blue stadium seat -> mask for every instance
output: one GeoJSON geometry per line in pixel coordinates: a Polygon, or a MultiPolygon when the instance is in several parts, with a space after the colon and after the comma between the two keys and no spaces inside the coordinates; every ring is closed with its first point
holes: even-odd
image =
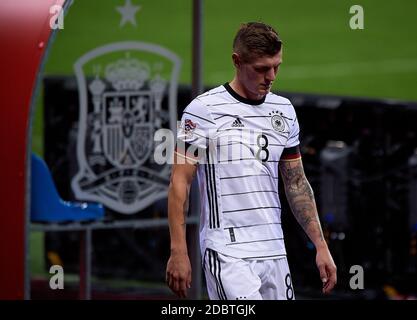
{"type": "Polygon", "coordinates": [[[32,153],[31,162],[31,221],[36,222],[65,222],[80,221],[97,220],[104,217],[104,209],[101,204],[78,202],[73,202],[65,201],[60,198],[48,167],[42,158],[32,153]]]}

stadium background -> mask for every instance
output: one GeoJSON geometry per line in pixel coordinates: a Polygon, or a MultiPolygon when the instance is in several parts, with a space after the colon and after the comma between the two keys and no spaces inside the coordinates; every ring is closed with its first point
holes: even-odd
{"type": "MultiPolygon", "coordinates": [[[[240,23],[246,21],[259,20],[272,24],[279,32],[285,44],[284,63],[272,90],[277,91],[394,99],[416,101],[417,97],[417,45],[413,37],[417,30],[413,17],[417,7],[417,3],[413,0],[392,2],[362,1],[358,3],[350,1],[322,1],[314,3],[309,1],[294,2],[290,1],[204,1],[204,23],[203,74],[205,87],[215,86],[231,79],[234,73],[230,59],[232,39],[240,23]],[[359,4],[364,8],[365,30],[350,30],[349,25],[349,7],[354,4],[359,4]]],[[[52,46],[45,67],[45,76],[73,76],[72,63],[81,55],[97,46],[122,39],[136,40],[155,43],[168,48],[180,56],[183,62],[180,79],[181,84],[186,85],[191,82],[191,23],[192,1],[164,1],[162,10],[160,1],[131,1],[142,7],[136,15],[137,27],[130,25],[119,28],[120,16],[115,10],[115,5],[123,5],[124,1],[93,1],[75,1],[65,18],[65,28],[59,32],[52,46]]],[[[34,277],[49,277],[45,264],[44,233],[32,232],[30,241],[31,269],[34,277]]],[[[43,89],[41,89],[37,105],[33,136],[33,151],[43,155],[43,89]]],[[[143,283],[118,281],[116,285],[149,286],[143,283]]]]}

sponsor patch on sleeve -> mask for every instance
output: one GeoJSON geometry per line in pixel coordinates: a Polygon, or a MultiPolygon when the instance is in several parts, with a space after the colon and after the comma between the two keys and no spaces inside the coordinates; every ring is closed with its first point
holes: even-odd
{"type": "Polygon", "coordinates": [[[181,129],[182,129],[184,133],[187,137],[192,136],[193,133],[197,126],[196,122],[195,124],[191,119],[184,119],[184,121],[181,125],[181,129]]]}

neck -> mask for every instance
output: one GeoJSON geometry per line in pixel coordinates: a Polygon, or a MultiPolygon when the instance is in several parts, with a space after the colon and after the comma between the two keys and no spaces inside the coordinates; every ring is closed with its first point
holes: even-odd
{"type": "Polygon", "coordinates": [[[236,83],[231,82],[224,85],[227,91],[237,100],[243,103],[251,105],[259,105],[264,103],[266,97],[265,95],[263,96],[259,95],[260,99],[252,99],[250,95],[244,94],[246,93],[240,86],[240,91],[238,91],[236,84],[236,83]]]}
{"type": "Polygon", "coordinates": [[[264,98],[264,96],[257,94],[251,93],[250,91],[246,90],[237,77],[236,75],[233,80],[229,83],[230,87],[238,94],[243,97],[252,100],[259,100],[264,98]]]}

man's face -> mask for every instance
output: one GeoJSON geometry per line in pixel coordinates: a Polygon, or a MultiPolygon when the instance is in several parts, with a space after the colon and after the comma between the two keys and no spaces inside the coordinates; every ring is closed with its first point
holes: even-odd
{"type": "MultiPolygon", "coordinates": [[[[239,61],[238,70],[237,74],[240,82],[249,98],[252,99],[260,99],[270,92],[270,90],[279,70],[279,67],[282,62],[282,48],[281,51],[273,56],[262,56],[256,58],[250,62],[244,62],[239,61]]],[[[238,55],[236,59],[240,60],[238,55]]]]}

